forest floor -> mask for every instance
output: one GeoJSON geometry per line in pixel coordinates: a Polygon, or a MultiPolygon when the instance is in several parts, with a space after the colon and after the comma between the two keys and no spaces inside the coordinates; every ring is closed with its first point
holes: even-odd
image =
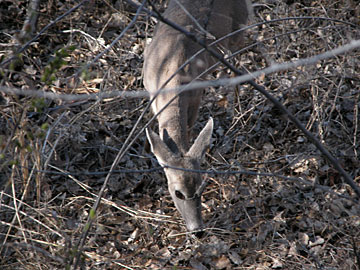
{"type": "MultiPolygon", "coordinates": [[[[338,171],[288,118],[266,98],[247,84],[230,87],[210,87],[206,89],[199,115],[193,134],[197,135],[211,115],[214,119],[214,132],[211,146],[202,165],[205,170],[229,171],[228,174],[203,174],[208,184],[202,196],[202,213],[207,228],[202,239],[187,233],[184,224],[171,199],[163,172],[152,155],[144,152],[146,136],[144,132],[135,140],[112,174],[87,237],[81,236],[89,215],[111,166],[138,119],[137,135],[151,117],[150,111],[140,118],[148,102],[148,98],[126,98],[119,94],[144,91],[142,79],[143,51],[153,32],[157,20],[142,14],[118,42],[96,62],[81,71],[119,35],[135,16],[136,9],[119,1],[96,0],[83,5],[53,25],[11,63],[0,68],[0,269],[64,269],[74,265],[73,255],[79,240],[85,240],[81,258],[82,269],[354,269],[360,269],[360,205],[352,188],[346,184],[338,171]],[[72,94],[82,98],[43,98],[26,95],[31,90],[57,95],[72,94]],[[84,94],[118,93],[99,100],[84,99],[84,94]],[[4,93],[11,88],[25,91],[18,95],[4,93]],[[85,74],[82,80],[76,81],[76,72],[85,74]],[[54,76],[47,81],[46,74],[54,76]]],[[[360,53],[359,48],[318,62],[313,65],[297,67],[257,77],[256,82],[262,85],[274,96],[312,133],[319,139],[356,183],[360,186],[360,53]]],[[[254,5],[253,24],[283,18],[294,18],[261,24],[246,31],[246,50],[232,62],[251,72],[261,70],[273,64],[280,64],[318,55],[360,38],[360,4],[356,0],[280,1],[259,0],[254,5]]],[[[9,58],[24,41],[18,36],[26,16],[28,0],[0,0],[0,62],[9,58]]],[[[38,31],[78,4],[80,0],[41,1],[38,31]]],[[[208,79],[232,76],[228,70],[220,67],[208,79]]],[[[157,6],[163,12],[167,1],[156,1],[157,6]]]]}

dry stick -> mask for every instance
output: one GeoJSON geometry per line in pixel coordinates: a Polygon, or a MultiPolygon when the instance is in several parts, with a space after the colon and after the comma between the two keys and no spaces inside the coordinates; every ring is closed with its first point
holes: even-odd
{"type": "MultiPolygon", "coordinates": [[[[87,222],[76,246],[75,254],[74,259],[75,259],[75,263],[73,267],[74,270],[76,269],[78,265],[80,260],[80,256],[84,246],[87,235],[95,218],[92,215],[96,214],[96,212],[99,206],[102,197],[105,191],[105,189],[110,178],[112,172],[122,157],[118,154],[113,163],[111,167],[110,171],[105,180],[97,197],[96,201],[93,206],[91,210],[89,211],[88,218],[87,222]]],[[[125,28],[123,32],[127,30],[130,26],[134,25],[142,9],[146,2],[146,0],[143,0],[142,5],[138,8],[137,12],[132,20],[129,24],[129,27],[125,28]]]]}
{"type": "Polygon", "coordinates": [[[0,67],[5,65],[7,64],[17,57],[18,54],[21,53],[29,47],[31,43],[35,41],[37,39],[46,31],[52,26],[72,12],[74,11],[83,5],[84,3],[90,1],[88,0],[84,0],[80,2],[80,3],[63,14],[55,19],[55,20],[47,25],[42,29],[41,28],[40,32],[36,35],[23,46],[18,50],[14,53],[14,55],[4,61],[0,63],[0,67]]]}
{"type": "MultiPolygon", "coordinates": [[[[350,176],[339,164],[338,160],[330,154],[330,152],[322,146],[322,144],[317,140],[315,136],[306,129],[297,118],[292,115],[279,101],[268,92],[266,90],[263,86],[259,85],[252,80],[249,80],[248,83],[261,93],[268,99],[286,115],[323,154],[333,165],[339,172],[344,178],[346,182],[350,185],[360,199],[360,189],[354,182],[350,176]]],[[[159,19],[164,23],[165,23],[184,34],[193,41],[199,44],[214,57],[216,58],[227,67],[236,74],[240,76],[245,74],[245,73],[236,68],[225,60],[223,56],[211,48],[201,39],[200,39],[195,35],[187,31],[178,25],[168,20],[161,15],[155,8],[151,2],[149,2],[154,9],[157,14],[159,19]]]]}
{"type": "MultiPolygon", "coordinates": [[[[56,99],[66,101],[72,101],[95,100],[117,97],[132,98],[142,98],[150,96],[146,91],[122,91],[104,92],[93,94],[60,94],[28,89],[25,90],[16,88],[0,86],[0,90],[1,92],[13,95],[20,95],[45,98],[54,100],[56,99]]],[[[210,47],[225,39],[242,31],[262,25],[277,22],[291,20],[302,20],[306,19],[331,21],[348,25],[355,28],[359,27],[348,22],[343,21],[330,18],[318,17],[287,17],[289,18],[284,18],[258,23],[242,28],[224,36],[209,44],[210,47]]],[[[302,31],[307,30],[307,28],[299,30],[290,31],[275,36],[245,47],[229,56],[232,57],[254,46],[259,43],[285,35],[302,31]]],[[[206,50],[203,48],[186,61],[179,69],[186,65],[192,59],[204,51],[206,50]]],[[[208,82],[207,86],[202,84],[192,88],[190,85],[188,90],[198,87],[220,86],[215,83],[208,82]]],[[[218,65],[221,62],[218,62],[197,77],[199,77],[206,73],[211,69],[218,65]]],[[[96,56],[96,60],[91,61],[88,65],[92,64],[104,54],[102,53],[96,56]]],[[[144,9],[149,15],[158,17],[153,13],[144,9]]],[[[234,79],[221,79],[224,81],[230,81],[229,86],[234,79]]],[[[265,75],[275,71],[270,70],[266,73],[263,69],[265,75]]],[[[131,1],[129,2],[137,7],[139,6],[131,1]]],[[[277,69],[277,71],[285,70],[285,68],[281,69],[277,69]]],[[[168,89],[163,89],[163,92],[170,90],[168,89]]],[[[75,74],[80,74],[82,69],[75,74]]],[[[292,67],[296,67],[301,65],[290,66],[292,67]]],[[[111,45],[115,45],[113,41],[111,45]]],[[[110,45],[107,49],[111,49],[110,45]]]]}
{"type": "MultiPolygon", "coordinates": [[[[47,91],[38,90],[34,89],[23,89],[12,87],[0,86],[0,92],[11,95],[21,95],[41,98],[53,100],[58,100],[70,102],[72,104],[60,105],[55,108],[64,109],[62,108],[71,106],[80,105],[73,102],[78,101],[89,101],[93,100],[97,101],[112,98],[118,97],[123,98],[145,98],[149,97],[148,92],[144,91],[122,91],[102,92],[97,93],[93,94],[60,94],[47,91]]],[[[49,109],[54,111],[54,107],[49,109]]]]}
{"type": "MultiPolygon", "coordinates": [[[[0,86],[0,91],[12,95],[22,95],[26,96],[37,97],[54,100],[71,101],[71,104],[63,105],[54,108],[54,110],[77,105],[74,101],[95,100],[102,100],[108,98],[120,97],[125,98],[141,98],[150,97],[147,91],[122,91],[102,92],[94,94],[59,94],[55,93],[29,89],[22,89],[0,86]]],[[[226,59],[230,59],[243,52],[255,46],[260,43],[266,42],[266,41],[278,38],[282,36],[307,30],[309,30],[306,28],[298,30],[290,31],[257,42],[241,49],[226,57],[226,59]]],[[[163,86],[167,84],[178,72],[194,58],[206,49],[201,49],[182,64],[178,69],[160,88],[163,93],[167,91],[173,91],[173,89],[163,89],[163,86]]],[[[215,45],[223,40],[254,26],[253,25],[245,28],[242,28],[224,36],[209,44],[209,46],[215,45]]],[[[195,78],[193,81],[204,75],[221,63],[218,61],[195,78]]],[[[209,81],[207,85],[202,87],[218,86],[209,81]]],[[[186,86],[190,90],[192,90],[190,83],[186,86]]],[[[94,64],[95,60],[92,60],[88,65],[94,64]]],[[[147,106],[144,110],[146,111],[151,106],[147,106]]],[[[231,85],[232,79],[229,79],[231,85]]],[[[180,88],[186,91],[184,87],[180,88]]],[[[99,59],[99,55],[95,58],[99,59]]],[[[142,120],[142,116],[138,118],[142,120]]],[[[76,73],[79,74],[81,70],[76,73]]]]}

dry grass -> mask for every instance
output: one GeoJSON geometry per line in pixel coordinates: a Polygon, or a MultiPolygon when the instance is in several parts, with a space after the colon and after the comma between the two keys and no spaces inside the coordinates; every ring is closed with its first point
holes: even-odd
{"type": "MultiPolygon", "coordinates": [[[[203,168],[222,170],[245,170],[301,177],[311,181],[312,185],[276,177],[233,175],[208,175],[209,184],[203,195],[203,213],[208,229],[204,238],[195,239],[185,233],[185,227],[171,200],[161,171],[137,173],[115,173],[112,177],[93,226],[86,240],[83,255],[84,269],[164,269],[359,269],[360,227],[360,205],[325,190],[316,184],[329,188],[338,194],[355,197],[353,191],[343,183],[339,174],[293,124],[282,115],[276,107],[246,84],[234,90],[210,88],[206,92],[195,134],[210,115],[216,120],[212,145],[203,168]]],[[[74,248],[87,221],[87,217],[111,164],[146,104],[147,100],[114,98],[95,102],[63,102],[0,94],[0,243],[2,269],[62,269],[70,264],[74,248]]],[[[55,25],[22,55],[23,64],[1,71],[1,86],[44,90],[59,93],[94,93],[117,89],[130,91],[143,89],[141,76],[142,58],[146,37],[151,36],[155,21],[143,16],[111,50],[88,70],[88,79],[74,88],[71,76],[104,49],[130,21],[136,11],[118,1],[98,1],[86,5],[55,25]],[[57,74],[55,81],[48,86],[41,82],[41,76],[57,50],[68,45],[76,45],[57,74]]],[[[360,51],[353,51],[316,64],[266,76],[258,80],[290,110],[310,131],[314,133],[339,161],[346,171],[360,184],[359,140],[360,78],[360,51]]],[[[242,66],[251,71],[262,69],[272,64],[295,60],[319,54],[359,38],[359,28],[327,20],[300,19],[269,23],[248,31],[247,45],[255,44],[237,60],[242,66]]],[[[359,11],[356,1],[275,1],[257,1],[254,22],[280,18],[306,16],[332,18],[359,25],[359,11]]],[[[0,2],[2,23],[0,34],[0,56],[9,57],[14,47],[12,37],[22,26],[26,10],[26,1],[5,1],[0,2]]],[[[151,156],[143,154],[144,136],[140,136],[116,169],[145,170],[158,166],[151,156]]],[[[41,5],[40,28],[75,5],[75,1],[50,1],[41,5]]],[[[215,77],[228,71],[214,72],[215,77]]]]}

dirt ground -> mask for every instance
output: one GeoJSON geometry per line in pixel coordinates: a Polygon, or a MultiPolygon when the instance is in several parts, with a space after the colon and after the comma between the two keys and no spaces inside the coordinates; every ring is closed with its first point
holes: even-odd
{"type": "MultiPolygon", "coordinates": [[[[203,215],[207,228],[202,239],[188,233],[171,199],[163,173],[153,156],[144,151],[145,133],[140,134],[116,167],[104,194],[87,237],[82,236],[88,217],[113,162],[149,101],[145,98],[125,98],[119,95],[96,100],[46,99],[20,94],[4,94],[3,89],[37,90],[55,94],[95,94],[143,91],[142,76],[143,51],[146,43],[151,37],[157,20],[142,14],[120,40],[96,62],[86,66],[119,35],[135,16],[136,9],[119,0],[99,0],[86,3],[50,27],[10,64],[0,68],[0,269],[69,269],[74,266],[74,254],[79,240],[85,240],[81,256],[82,269],[360,269],[360,205],[354,191],[315,146],[267,99],[247,84],[230,87],[211,87],[206,90],[194,134],[198,133],[211,115],[214,119],[214,131],[212,144],[203,164],[204,170],[218,170],[229,174],[204,174],[203,179],[209,182],[202,197],[203,215]],[[82,80],[76,81],[77,72],[84,75],[82,80]],[[243,171],[256,173],[251,176],[243,171]]],[[[255,80],[284,104],[289,111],[319,139],[356,183],[360,186],[360,50],[356,49],[318,62],[314,65],[297,67],[259,77],[255,80]]],[[[259,71],[271,65],[294,61],[320,54],[360,38],[360,2],[355,0],[281,1],[260,0],[255,2],[253,24],[260,23],[247,31],[246,38],[247,49],[232,63],[249,71],[259,71]]],[[[0,63],[8,58],[27,40],[19,36],[26,16],[28,0],[0,0],[0,63]]],[[[69,0],[41,1],[37,32],[80,2],[69,0]]],[[[220,68],[208,77],[232,76],[226,68],[220,68]]],[[[134,131],[136,135],[152,116],[147,112],[134,131]]],[[[166,0],[155,3],[162,12],[165,8],[166,0]]]]}

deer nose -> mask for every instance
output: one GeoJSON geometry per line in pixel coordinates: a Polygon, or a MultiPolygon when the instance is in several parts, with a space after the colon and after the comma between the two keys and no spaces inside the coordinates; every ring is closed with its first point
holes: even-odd
{"type": "Polygon", "coordinates": [[[204,235],[204,229],[202,221],[200,222],[191,222],[188,224],[186,224],[187,230],[193,234],[197,237],[200,238],[204,235]]]}
{"type": "Polygon", "coordinates": [[[201,238],[203,237],[205,233],[204,228],[202,223],[200,224],[188,224],[186,227],[190,233],[194,234],[197,238],[201,238]]]}

